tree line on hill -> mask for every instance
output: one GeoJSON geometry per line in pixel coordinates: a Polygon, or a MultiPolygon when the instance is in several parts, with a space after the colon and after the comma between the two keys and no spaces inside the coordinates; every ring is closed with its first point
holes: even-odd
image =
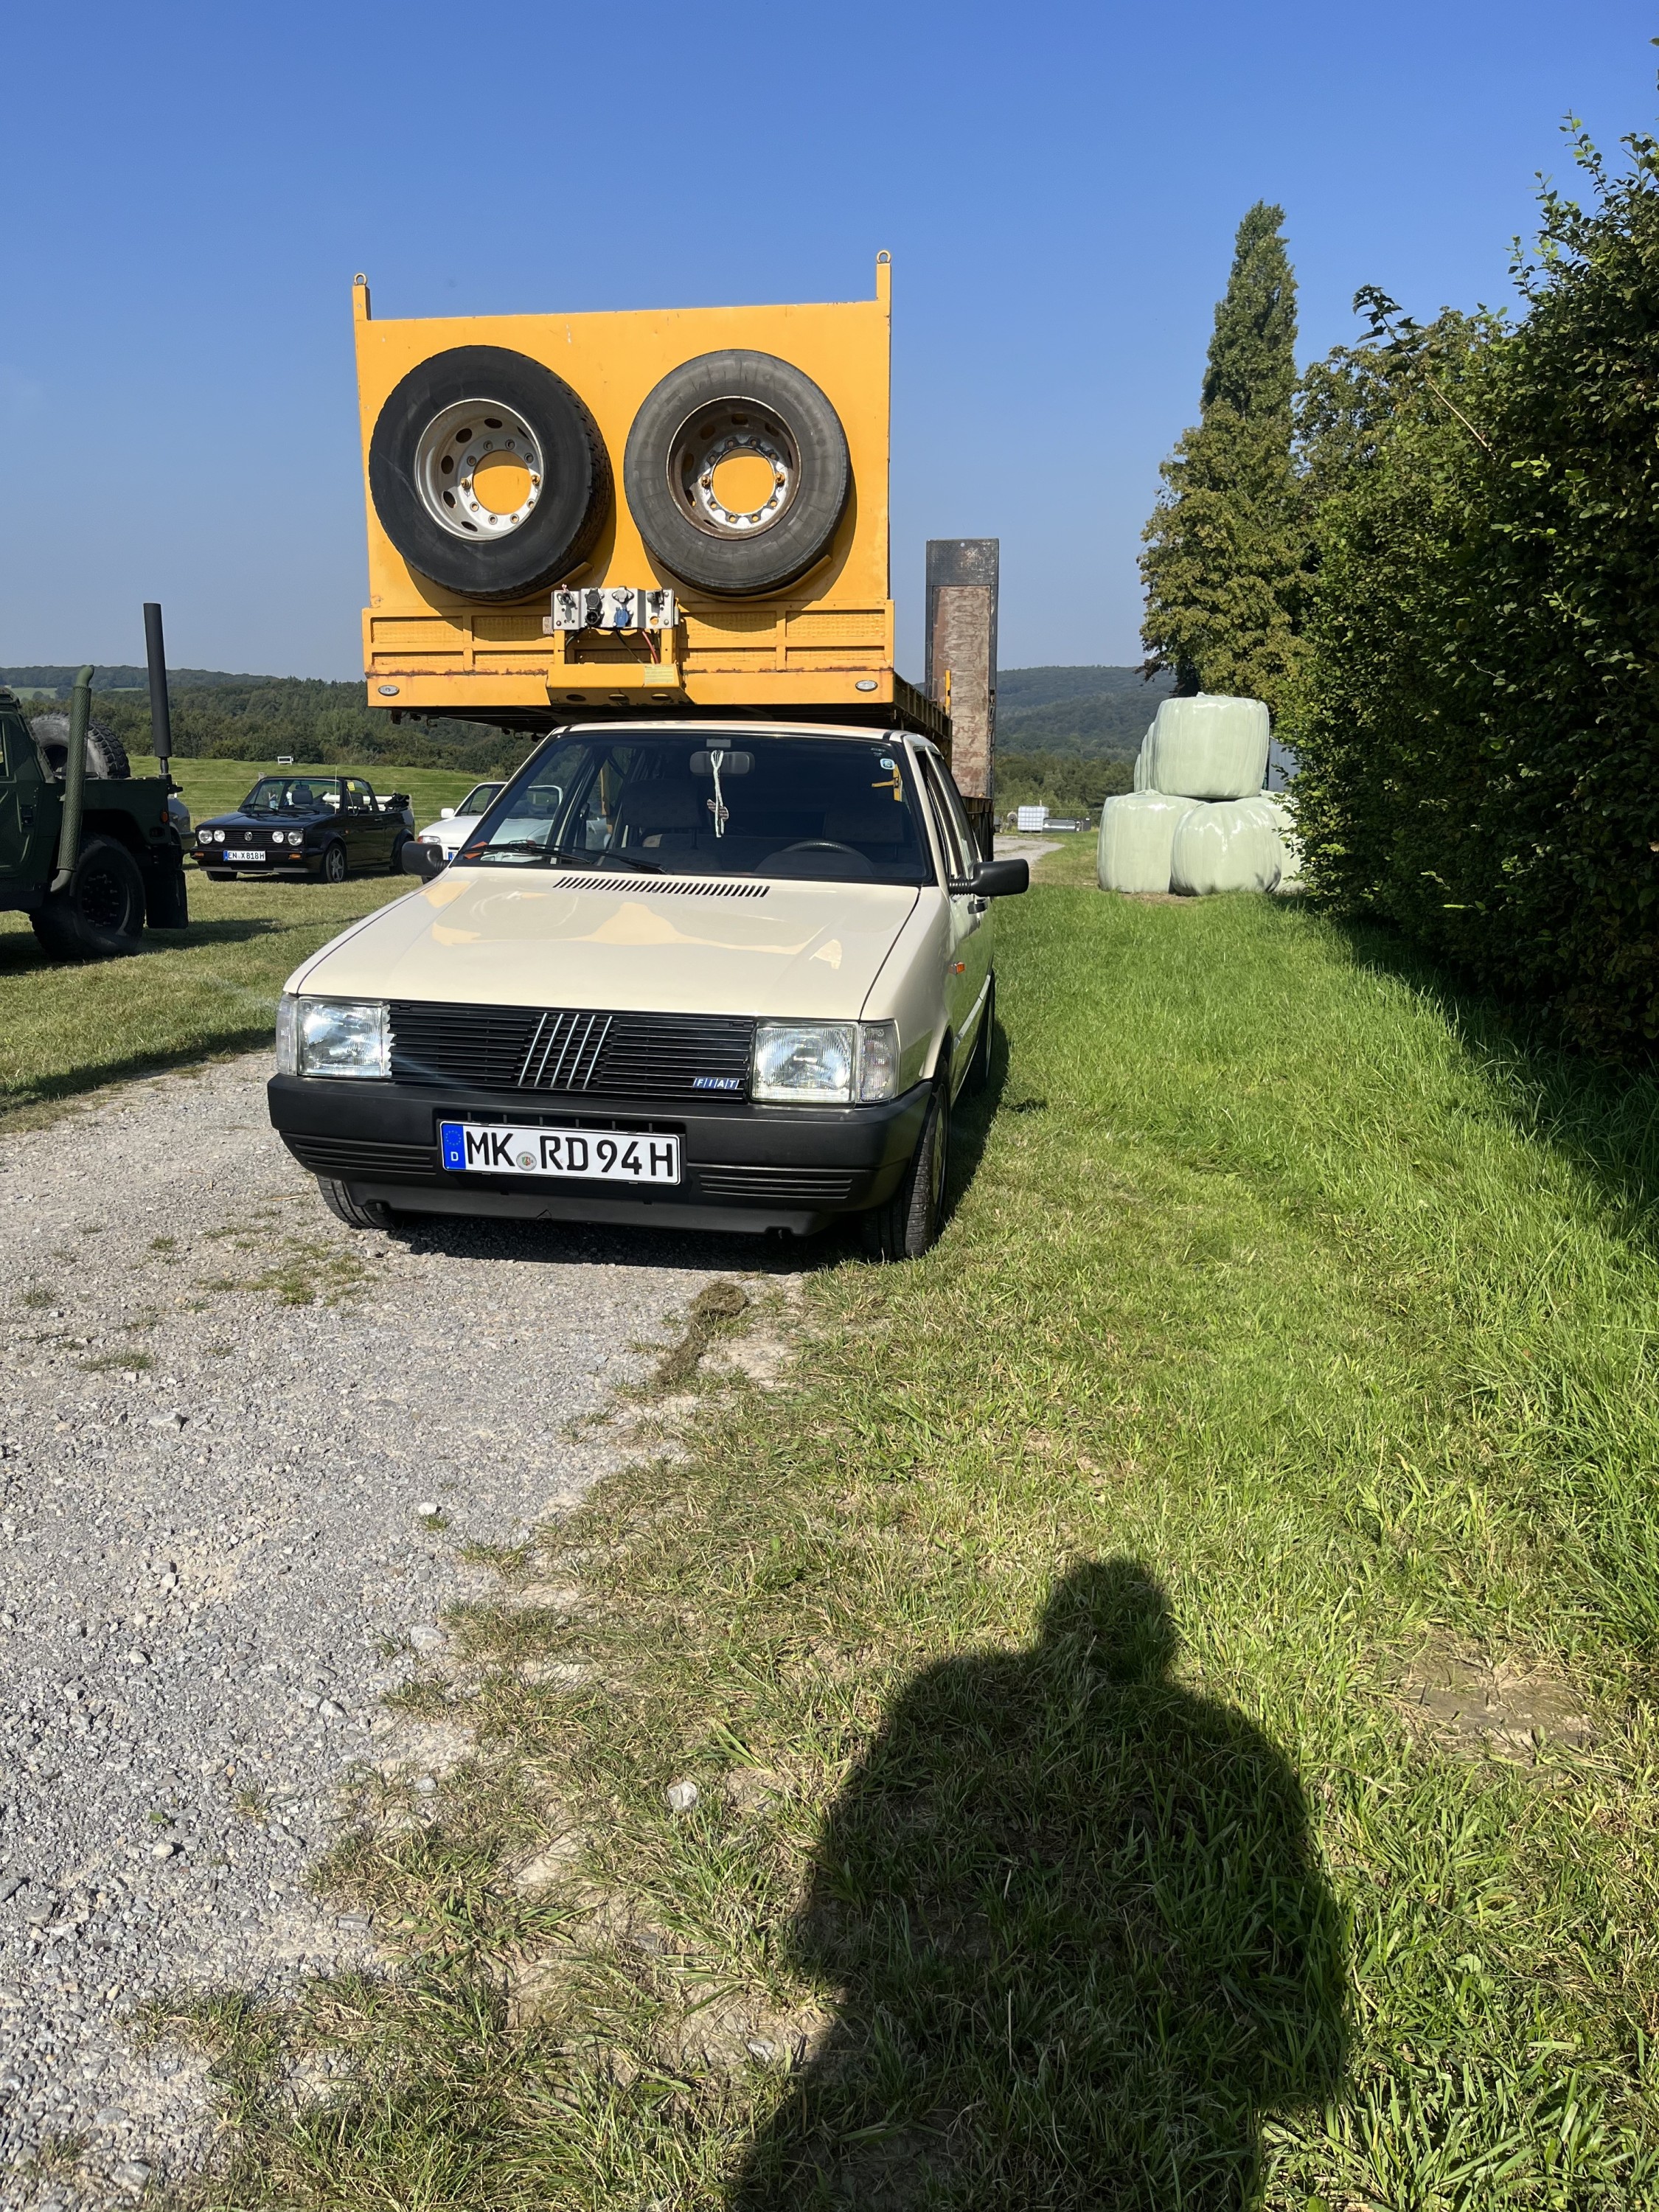
{"type": "Polygon", "coordinates": [[[1549,1012],[1570,1036],[1600,1053],[1648,1058],[1659,1039],[1659,142],[1635,133],[1615,167],[1572,125],[1584,204],[1544,188],[1537,248],[1514,264],[1520,301],[1513,313],[1447,310],[1419,324],[1372,287],[1355,295],[1366,334],[1295,374],[1295,289],[1277,208],[1258,205],[1245,216],[1209,352],[1198,422],[1176,446],[1146,536],[1145,643],[1178,689],[1241,692],[1266,699],[1302,763],[1294,793],[1311,896],[1338,913],[1382,917],[1476,979],[1549,1012]]]}
{"type": "MultiPolygon", "coordinates": [[[[365,705],[363,684],[299,678],[241,677],[211,671],[175,670],[169,672],[168,691],[175,753],[179,757],[268,761],[290,755],[297,763],[441,768],[476,775],[502,775],[523,759],[532,739],[477,723],[404,716],[398,723],[365,705]]],[[[141,669],[118,667],[94,672],[93,713],[120,738],[130,754],[148,754],[152,742],[146,675],[141,669]]],[[[36,708],[65,701],[77,671],[53,667],[0,669],[0,682],[10,684],[36,708]]]]}

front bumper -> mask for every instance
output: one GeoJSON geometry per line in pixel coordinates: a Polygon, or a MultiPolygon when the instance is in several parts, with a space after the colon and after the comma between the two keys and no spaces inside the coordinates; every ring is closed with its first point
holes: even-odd
{"type": "Polygon", "coordinates": [[[280,860],[257,863],[233,863],[225,859],[223,853],[193,848],[191,855],[202,869],[252,878],[261,878],[278,875],[316,877],[320,871],[320,854],[296,852],[291,858],[285,855],[280,860]]]}
{"type": "Polygon", "coordinates": [[[562,1105],[547,1094],[276,1075],[267,1089],[272,1123],[302,1167],[349,1184],[358,1196],[402,1211],[760,1231],[775,1228],[810,1234],[841,1214],[861,1212],[885,1201],[895,1191],[919,1139],[931,1092],[925,1084],[884,1104],[838,1108],[761,1106],[738,1100],[639,1101],[607,1096],[600,1110],[586,1097],[562,1105]],[[437,1123],[447,1119],[678,1135],[684,1179],[678,1187],[636,1193],[598,1182],[446,1172],[440,1164],[437,1123]]]}

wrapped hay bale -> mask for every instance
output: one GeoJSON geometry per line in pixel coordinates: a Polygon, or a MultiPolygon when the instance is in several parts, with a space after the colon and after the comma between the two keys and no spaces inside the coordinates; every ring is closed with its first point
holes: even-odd
{"type": "Polygon", "coordinates": [[[1284,890],[1302,887],[1302,845],[1296,829],[1296,817],[1292,808],[1283,793],[1264,792],[1243,803],[1257,806],[1272,823],[1279,841],[1281,850],[1281,871],[1278,889],[1284,890]]]}
{"type": "Polygon", "coordinates": [[[1133,770],[1133,790],[1137,793],[1153,788],[1150,780],[1150,765],[1154,726],[1149,726],[1138,752],[1133,770]]]}
{"type": "Polygon", "coordinates": [[[1257,799],[1192,805],[1176,827],[1170,853],[1170,889],[1195,896],[1237,890],[1271,891],[1279,884],[1284,854],[1278,827],[1257,799]]]}
{"type": "Polygon", "coordinates": [[[1266,774],[1269,737],[1269,712],[1262,702],[1200,693],[1195,696],[1166,699],[1159,707],[1152,731],[1148,767],[1149,787],[1167,793],[1208,801],[1239,799],[1261,791],[1266,774]]]}
{"type": "Polygon", "coordinates": [[[1170,887],[1172,845],[1179,826],[1194,805],[1188,800],[1145,789],[1108,799],[1102,807],[1097,844],[1097,879],[1102,889],[1132,893],[1167,892],[1170,887]]]}

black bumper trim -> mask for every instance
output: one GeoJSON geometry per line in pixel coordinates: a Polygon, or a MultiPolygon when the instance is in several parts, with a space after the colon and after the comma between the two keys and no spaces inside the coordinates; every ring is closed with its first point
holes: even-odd
{"type": "Polygon", "coordinates": [[[606,1099],[606,1112],[561,1109],[544,1095],[473,1091],[390,1083],[276,1076],[267,1091],[272,1123],[301,1164],[404,1210],[606,1221],[675,1220],[682,1225],[807,1230],[884,1202],[896,1189],[920,1135],[930,1092],[925,1085],[884,1105],[833,1109],[767,1107],[735,1100],[676,1103],[671,1116],[657,1099],[606,1099]],[[625,1196],[603,1183],[448,1173],[439,1165],[437,1123],[452,1119],[673,1133],[683,1142],[683,1183],[625,1196]]]}

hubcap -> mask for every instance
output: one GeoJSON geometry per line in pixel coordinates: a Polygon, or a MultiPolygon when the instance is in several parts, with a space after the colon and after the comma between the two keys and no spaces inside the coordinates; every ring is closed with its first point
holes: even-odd
{"type": "Polygon", "coordinates": [[[416,490],[429,515],[452,536],[473,539],[505,537],[521,526],[535,509],[544,484],[544,461],[538,441],[521,416],[498,402],[474,398],[444,408],[427,426],[417,443],[415,468],[416,490]]]}
{"type": "Polygon", "coordinates": [[[755,537],[775,525],[790,507],[799,487],[799,457],[793,438],[777,419],[742,401],[724,401],[700,410],[684,424],[670,448],[669,489],[692,524],[708,535],[727,538],[755,537]]]}

